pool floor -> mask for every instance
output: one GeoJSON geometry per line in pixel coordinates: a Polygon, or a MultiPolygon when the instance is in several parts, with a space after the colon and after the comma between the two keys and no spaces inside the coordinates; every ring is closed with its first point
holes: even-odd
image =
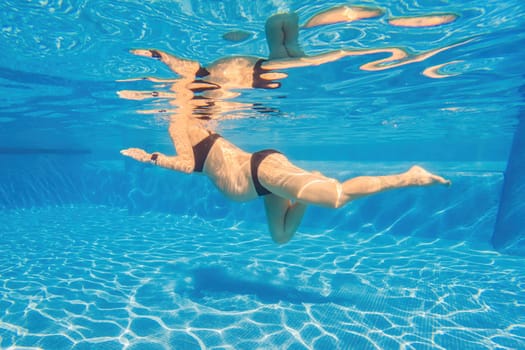
{"type": "Polygon", "coordinates": [[[369,232],[321,232],[302,227],[292,242],[283,246],[274,245],[263,225],[239,223],[232,226],[220,220],[205,221],[201,218],[176,216],[156,213],[130,216],[125,209],[97,206],[63,206],[3,211],[0,220],[0,348],[87,349],[455,349],[525,349],[525,261],[519,257],[506,255],[461,241],[434,240],[369,232]]]}

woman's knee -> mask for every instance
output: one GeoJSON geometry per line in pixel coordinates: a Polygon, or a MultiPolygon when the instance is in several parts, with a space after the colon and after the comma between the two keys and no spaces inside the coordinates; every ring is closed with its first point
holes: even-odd
{"type": "Polygon", "coordinates": [[[294,235],[287,234],[284,232],[274,233],[276,232],[271,232],[271,236],[273,241],[278,244],[285,244],[289,242],[293,236],[294,235]]]}

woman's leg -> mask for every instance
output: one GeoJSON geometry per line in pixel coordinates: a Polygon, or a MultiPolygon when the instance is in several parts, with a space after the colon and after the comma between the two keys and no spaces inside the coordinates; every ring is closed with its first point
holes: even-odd
{"type": "Polygon", "coordinates": [[[277,243],[284,244],[292,238],[301,222],[308,204],[314,204],[336,208],[340,207],[352,200],[387,190],[413,186],[427,186],[435,184],[442,184],[447,185],[451,183],[439,176],[430,173],[418,166],[414,166],[405,173],[385,176],[363,176],[350,179],[341,184],[337,181],[326,177],[319,173],[311,173],[309,178],[307,173],[298,173],[296,179],[292,178],[280,183],[286,185],[280,188],[267,188],[274,193],[265,196],[265,207],[269,229],[273,240],[277,243]],[[291,198],[294,191],[296,200],[293,204],[289,199],[281,197],[280,195],[287,195],[291,198]]]}
{"type": "Polygon", "coordinates": [[[306,204],[311,204],[333,208],[338,208],[355,199],[392,189],[415,186],[427,186],[435,184],[449,185],[450,181],[436,175],[432,174],[420,167],[416,166],[404,173],[384,176],[362,176],[350,179],[342,183],[319,173],[308,172],[292,164],[282,155],[275,154],[268,157],[262,162],[258,172],[260,181],[263,186],[276,195],[281,197],[299,201],[306,204]]]}
{"type": "Polygon", "coordinates": [[[276,243],[283,244],[287,242],[292,238],[303,218],[307,205],[303,203],[299,202],[292,203],[289,199],[286,199],[273,194],[269,194],[264,197],[264,202],[268,225],[272,238],[276,243]]]}
{"type": "Polygon", "coordinates": [[[271,16],[266,22],[265,29],[267,42],[269,49],[269,60],[296,57],[301,57],[306,56],[300,47],[298,40],[299,35],[298,16],[294,13],[285,13],[271,16]]]}
{"type": "Polygon", "coordinates": [[[298,17],[296,13],[289,13],[284,16],[283,21],[284,45],[289,57],[304,57],[305,55],[304,51],[301,48],[299,42],[299,32],[298,17]]]}
{"type": "Polygon", "coordinates": [[[272,16],[267,19],[265,26],[265,30],[267,43],[269,50],[269,54],[268,58],[271,60],[274,59],[287,58],[288,54],[284,44],[283,18],[281,14],[277,14],[272,16]]]}
{"type": "Polygon", "coordinates": [[[421,186],[428,186],[438,184],[449,186],[451,182],[437,175],[433,174],[418,166],[413,166],[406,172],[400,174],[381,176],[362,176],[347,180],[342,185],[342,193],[340,205],[343,205],[349,201],[388,190],[408,187],[421,186]]]}
{"type": "Polygon", "coordinates": [[[363,19],[372,18],[380,16],[383,14],[383,10],[378,8],[374,8],[358,6],[348,6],[344,5],[342,6],[337,6],[318,13],[308,20],[304,26],[306,28],[322,25],[325,25],[343,22],[351,22],[363,19]]]}
{"type": "Polygon", "coordinates": [[[257,175],[262,186],[277,196],[287,199],[307,204],[313,204],[321,206],[334,208],[340,206],[339,202],[342,195],[342,184],[335,179],[329,178],[318,172],[310,172],[300,168],[291,163],[283,154],[271,154],[262,161],[258,169],[257,175]]]}

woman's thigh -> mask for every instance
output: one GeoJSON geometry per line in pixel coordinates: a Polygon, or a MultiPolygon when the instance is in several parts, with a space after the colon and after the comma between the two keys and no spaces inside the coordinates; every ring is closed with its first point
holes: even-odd
{"type": "Polygon", "coordinates": [[[311,172],[303,169],[293,164],[282,154],[272,154],[265,159],[261,164],[258,172],[259,180],[263,186],[276,195],[286,198],[300,201],[306,203],[329,207],[335,207],[338,205],[342,190],[341,185],[337,180],[325,176],[318,172],[311,172]]]}

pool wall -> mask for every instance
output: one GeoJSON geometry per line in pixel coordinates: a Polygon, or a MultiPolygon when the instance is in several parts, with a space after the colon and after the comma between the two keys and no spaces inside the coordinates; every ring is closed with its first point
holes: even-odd
{"type": "MultiPolygon", "coordinates": [[[[152,210],[186,216],[198,216],[228,227],[251,228],[266,221],[262,202],[258,200],[247,203],[230,202],[220,194],[211,183],[200,175],[186,175],[120,158],[104,160],[98,155],[87,152],[52,152],[48,151],[37,154],[5,152],[0,155],[0,167],[6,170],[0,173],[0,208],[5,210],[38,206],[78,204],[101,205],[127,208],[131,215],[145,215],[152,210]]],[[[319,233],[340,230],[351,232],[372,232],[466,241],[482,248],[492,248],[493,241],[499,251],[520,254],[521,250],[514,245],[499,244],[502,237],[513,242],[518,241],[523,232],[511,237],[494,236],[498,211],[502,202],[501,194],[504,181],[500,167],[476,164],[434,163],[423,165],[453,180],[453,187],[412,188],[383,193],[356,201],[338,210],[314,207],[309,208],[298,233],[319,233]]],[[[387,169],[383,172],[396,172],[405,169],[409,164],[397,163],[393,165],[385,163],[302,162],[302,167],[319,170],[340,179],[361,175],[375,174],[369,169],[387,169]],[[339,169],[353,169],[351,173],[339,169]]],[[[513,218],[509,217],[506,225],[513,225],[513,218]]]]}
{"type": "Polygon", "coordinates": [[[525,117],[523,113],[520,118],[519,124],[516,130],[505,174],[504,183],[496,225],[493,237],[493,244],[497,249],[511,252],[518,254],[523,255],[525,251],[525,184],[524,180],[525,176],[525,117]]]}

